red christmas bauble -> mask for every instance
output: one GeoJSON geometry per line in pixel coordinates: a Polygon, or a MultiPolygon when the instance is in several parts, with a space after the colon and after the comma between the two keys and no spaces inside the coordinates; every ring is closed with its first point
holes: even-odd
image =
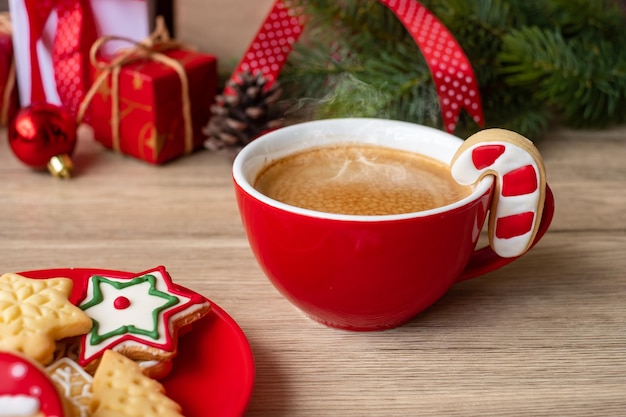
{"type": "Polygon", "coordinates": [[[64,177],[69,176],[72,170],[70,157],[75,148],[77,139],[77,124],[74,118],[62,107],[48,103],[34,103],[29,106],[21,109],[9,124],[8,135],[10,146],[17,158],[30,167],[37,169],[49,169],[53,175],[64,177]]]}

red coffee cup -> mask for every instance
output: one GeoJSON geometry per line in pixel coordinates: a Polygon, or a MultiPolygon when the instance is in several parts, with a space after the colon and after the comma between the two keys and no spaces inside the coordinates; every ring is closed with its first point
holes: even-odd
{"type": "MultiPolygon", "coordinates": [[[[295,152],[324,145],[353,143],[372,144],[414,152],[434,158],[449,165],[464,141],[440,130],[405,122],[377,119],[323,119],[322,120],[298,124],[269,132],[247,145],[238,155],[233,164],[233,177],[240,214],[252,250],[259,264],[273,285],[289,300],[311,318],[332,327],[358,331],[382,330],[402,325],[441,298],[454,283],[490,272],[507,264],[523,254],[506,257],[499,256],[490,245],[476,250],[478,239],[498,190],[492,174],[479,179],[468,197],[443,207],[412,213],[370,216],[335,214],[294,207],[267,197],[253,187],[257,174],[270,162],[295,152]]],[[[526,250],[536,244],[549,227],[554,211],[554,198],[548,186],[541,190],[546,199],[538,214],[536,232],[526,250]]]]}

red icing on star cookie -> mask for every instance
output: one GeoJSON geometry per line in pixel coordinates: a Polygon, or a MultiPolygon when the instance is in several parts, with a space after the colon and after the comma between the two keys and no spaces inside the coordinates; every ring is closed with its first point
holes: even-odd
{"type": "Polygon", "coordinates": [[[127,297],[121,296],[117,298],[116,298],[113,304],[115,309],[122,310],[127,308],[130,306],[130,302],[127,297]]]}
{"type": "Polygon", "coordinates": [[[43,369],[22,356],[8,352],[0,352],[0,415],[5,415],[20,417],[30,417],[42,412],[45,417],[64,417],[65,415],[62,401],[56,388],[43,369]]]}

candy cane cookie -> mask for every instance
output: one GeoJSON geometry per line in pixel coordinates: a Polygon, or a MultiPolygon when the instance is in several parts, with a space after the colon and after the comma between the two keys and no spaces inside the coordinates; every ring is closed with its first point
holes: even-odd
{"type": "Polygon", "coordinates": [[[495,176],[495,188],[490,210],[488,229],[489,241],[493,250],[501,257],[515,257],[521,255],[529,249],[535,238],[541,218],[545,198],[546,180],[545,169],[540,154],[531,141],[515,132],[502,129],[486,129],[469,137],[456,152],[451,163],[451,174],[456,181],[464,185],[474,184],[487,175],[495,176]]]}

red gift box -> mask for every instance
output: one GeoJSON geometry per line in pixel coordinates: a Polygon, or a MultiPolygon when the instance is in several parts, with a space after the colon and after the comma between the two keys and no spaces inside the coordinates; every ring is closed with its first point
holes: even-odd
{"type": "Polygon", "coordinates": [[[94,67],[95,92],[89,104],[92,117],[90,123],[93,128],[95,138],[104,145],[117,151],[154,164],[161,164],[201,147],[206,139],[202,131],[210,116],[210,107],[214,100],[217,88],[217,59],[213,56],[177,47],[159,52],[140,48],[142,53],[138,56],[132,54],[123,59],[111,58],[108,66],[99,61],[94,67]]]}

